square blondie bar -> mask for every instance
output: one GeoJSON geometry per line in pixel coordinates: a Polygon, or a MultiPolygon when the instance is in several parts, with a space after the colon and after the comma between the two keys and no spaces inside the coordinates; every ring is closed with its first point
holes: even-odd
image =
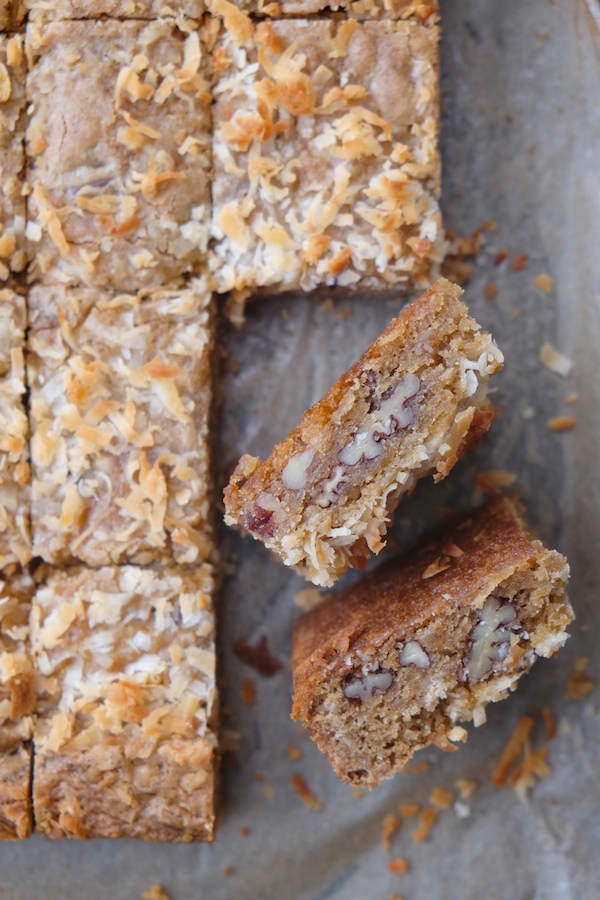
{"type": "Polygon", "coordinates": [[[24,565],[31,559],[30,512],[30,473],[28,439],[29,427],[23,400],[26,392],[25,363],[24,353],[26,320],[26,306],[24,297],[9,289],[0,290],[0,570],[17,563],[24,565]]]}
{"type": "Polygon", "coordinates": [[[13,839],[28,837],[33,828],[31,789],[33,715],[36,705],[36,679],[29,646],[29,619],[35,586],[30,574],[15,565],[0,574],[0,839],[13,839]]]}
{"type": "Polygon", "coordinates": [[[243,528],[314,584],[329,586],[350,566],[361,566],[369,553],[378,553],[385,545],[383,540],[393,509],[419,478],[432,474],[436,482],[446,476],[464,450],[486,431],[495,415],[487,397],[488,379],[502,367],[503,357],[490,335],[479,327],[461,300],[461,289],[442,279],[403,311],[319,402],[308,410],[300,422],[263,462],[247,454],[241,458],[225,491],[225,522],[243,528]]]}
{"type": "Polygon", "coordinates": [[[28,374],[31,388],[32,508],[34,553],[53,565],[81,561],[93,566],[131,562],[145,564],[157,559],[193,564],[204,561],[211,552],[211,512],[209,466],[209,421],[212,397],[211,371],[214,331],[212,300],[205,281],[199,278],[187,289],[110,295],[88,289],[37,286],[31,290],[28,374]]]}
{"type": "Polygon", "coordinates": [[[25,156],[24,149],[26,113],[26,94],[25,89],[26,69],[23,35],[15,34],[10,36],[0,35],[0,273],[0,282],[10,282],[11,273],[20,273],[26,268],[27,259],[25,235],[26,219],[26,203],[23,191],[25,156]]]}
{"type": "Polygon", "coordinates": [[[359,22],[355,20],[291,19],[255,24],[238,12],[232,17],[229,3],[218,3],[225,23],[214,53],[216,74],[214,115],[213,248],[211,264],[219,291],[314,289],[327,286],[376,289],[393,287],[411,289],[427,287],[435,278],[446,247],[438,202],[440,179],[438,144],[439,111],[438,30],[410,21],[359,22]]]}
{"type": "Polygon", "coordinates": [[[492,501],[451,528],[443,538],[428,543],[412,555],[392,561],[298,619],[293,636],[293,665],[295,692],[292,716],[308,727],[315,742],[328,757],[339,778],[348,783],[373,787],[402,768],[416,751],[433,743],[447,749],[457,722],[484,719],[485,704],[504,699],[538,657],[551,657],[568,637],[565,629],[574,617],[565,590],[569,570],[566,559],[531,536],[515,503],[501,498],[492,501]]]}
{"type": "Polygon", "coordinates": [[[210,204],[210,57],[202,40],[199,24],[190,20],[126,21],[63,21],[41,26],[36,18],[28,23],[28,51],[33,63],[26,82],[31,115],[27,130],[28,178],[30,189],[27,232],[34,249],[31,276],[39,281],[129,290],[179,284],[184,273],[201,273],[209,234],[210,204]]]}
{"type": "Polygon", "coordinates": [[[32,647],[39,674],[40,710],[35,726],[34,801],[36,828],[51,837],[135,837],[150,841],[190,842],[214,839],[217,758],[217,697],[215,681],[214,571],[209,564],[190,569],[167,567],[156,570],[131,566],[51,571],[35,594],[31,630],[32,647]]]}

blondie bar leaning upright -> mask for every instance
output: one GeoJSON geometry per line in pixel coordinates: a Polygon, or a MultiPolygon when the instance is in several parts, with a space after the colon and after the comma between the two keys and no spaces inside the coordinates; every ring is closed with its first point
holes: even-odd
{"type": "Polygon", "coordinates": [[[296,428],[276,447],[265,462],[246,454],[239,462],[225,491],[226,523],[241,526],[315,584],[330,586],[347,567],[359,565],[369,553],[379,553],[392,510],[419,478],[432,474],[436,481],[447,475],[465,448],[487,430],[494,415],[487,398],[488,378],[502,367],[502,355],[490,336],[469,316],[459,288],[442,279],[417,300],[405,308],[355,364],[338,381],[321,401],[308,410],[296,428]]]}
{"type": "Polygon", "coordinates": [[[432,743],[444,748],[456,737],[456,723],[474,718],[477,724],[485,720],[484,705],[504,698],[538,657],[551,657],[567,638],[565,629],[574,616],[565,592],[569,569],[565,558],[531,537],[515,503],[501,498],[492,501],[448,531],[443,539],[429,543],[410,557],[392,561],[299,619],[293,637],[294,702],[292,715],[308,727],[315,742],[327,756],[340,779],[348,783],[371,787],[400,770],[416,751],[432,743]]]}
{"type": "Polygon", "coordinates": [[[438,30],[413,21],[370,21],[319,19],[289,19],[253,24],[224,0],[217,0],[213,8],[224,16],[225,27],[215,49],[216,82],[214,92],[213,268],[218,291],[313,289],[333,285],[348,288],[426,288],[435,278],[446,247],[438,204],[440,169],[437,143],[439,114],[438,30]]]}
{"type": "Polygon", "coordinates": [[[215,680],[214,574],[210,564],[188,569],[181,567],[109,567],[93,570],[81,567],[51,572],[35,594],[31,624],[32,647],[39,674],[40,711],[35,724],[34,796],[36,828],[52,837],[135,837],[151,841],[187,842],[212,840],[214,831],[217,760],[217,698],[215,680]]]}

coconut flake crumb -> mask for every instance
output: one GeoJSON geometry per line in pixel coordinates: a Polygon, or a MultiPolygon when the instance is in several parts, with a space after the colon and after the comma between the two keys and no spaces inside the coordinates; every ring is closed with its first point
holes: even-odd
{"type": "Polygon", "coordinates": [[[546,294],[552,293],[554,289],[554,281],[551,276],[544,272],[543,272],[535,277],[534,282],[535,286],[541,291],[546,294]]]}
{"type": "Polygon", "coordinates": [[[416,843],[421,843],[428,837],[436,821],[438,814],[438,810],[428,807],[420,813],[420,824],[412,833],[412,840],[416,843]]]}
{"type": "Polygon", "coordinates": [[[559,416],[553,417],[548,420],[547,425],[548,429],[554,432],[559,432],[571,430],[576,426],[576,418],[572,416],[560,415],[559,416]]]}
{"type": "Polygon", "coordinates": [[[529,716],[523,714],[520,718],[508,742],[492,775],[491,782],[496,787],[501,787],[505,782],[508,776],[510,769],[524,746],[533,725],[533,719],[529,716]]]}
{"type": "Polygon", "coordinates": [[[153,884],[146,890],[142,892],[141,896],[142,900],[171,900],[170,896],[162,886],[158,884],[153,884]]]}
{"type": "Polygon", "coordinates": [[[393,814],[388,814],[383,818],[381,841],[382,839],[382,844],[385,850],[389,850],[391,845],[391,838],[395,832],[401,827],[401,821],[399,817],[393,814]]]}
{"type": "Polygon", "coordinates": [[[587,657],[581,657],[576,663],[573,670],[568,679],[565,694],[566,698],[572,700],[581,700],[591,692],[596,687],[595,683],[587,674],[585,670],[589,661],[587,657]]]}
{"type": "Polygon", "coordinates": [[[573,361],[550,343],[546,342],[540,348],[539,358],[541,363],[552,372],[566,378],[573,370],[573,361]]]}
{"type": "Polygon", "coordinates": [[[434,807],[440,810],[444,810],[450,808],[454,801],[454,796],[452,792],[441,787],[436,786],[432,790],[429,797],[429,803],[434,807]]]}
{"type": "Polygon", "coordinates": [[[405,874],[409,868],[408,863],[405,859],[401,858],[396,858],[388,861],[387,866],[389,871],[394,874],[405,874]]]}
{"type": "Polygon", "coordinates": [[[322,806],[322,800],[315,796],[309,787],[304,777],[298,773],[294,773],[291,777],[292,786],[307,808],[316,811],[320,810],[322,806]]]}

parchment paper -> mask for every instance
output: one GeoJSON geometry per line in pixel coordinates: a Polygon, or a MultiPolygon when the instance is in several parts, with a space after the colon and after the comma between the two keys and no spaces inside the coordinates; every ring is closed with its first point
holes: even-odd
{"type": "MultiPolygon", "coordinates": [[[[291,689],[289,657],[294,594],[306,585],[248,538],[222,532],[227,569],[220,621],[225,726],[239,734],[236,766],[224,768],[224,817],[214,846],[145,845],[131,841],[53,842],[38,838],[0,847],[0,887],[9,899],[129,900],[159,882],[174,900],[358,900],[384,900],[397,893],[407,900],[569,900],[597,900],[600,896],[600,716],[597,689],[579,702],[564,699],[565,685],[576,659],[589,656],[588,674],[600,683],[598,644],[600,561],[600,396],[598,372],[600,333],[600,112],[600,9],[594,0],[444,0],[443,6],[443,124],[444,206],[447,226],[464,235],[488,219],[498,220],[465,294],[478,321],[492,330],[506,356],[506,371],[497,379],[502,415],[483,442],[441,485],[423,484],[398,511],[394,535],[402,545],[434,523],[445,505],[467,508],[478,499],[472,481],[479,470],[514,470],[532,523],[547,541],[568,554],[572,566],[571,597],[577,616],[568,645],[557,659],[539,662],[514,696],[490,710],[486,726],[469,729],[469,743],[457,753],[423,752],[430,771],[414,775],[402,774],[359,799],[336,779],[324,758],[289,717],[291,689]],[[521,713],[536,716],[535,746],[545,740],[538,713],[548,705],[559,719],[559,733],[548,746],[552,773],[522,803],[510,788],[494,789],[489,775],[521,713]],[[424,843],[413,845],[409,819],[394,836],[389,854],[380,845],[382,819],[405,801],[425,803],[434,784],[453,789],[456,778],[475,778],[479,783],[464,820],[448,809],[424,843]],[[257,675],[231,652],[236,638],[254,643],[263,633],[285,668],[270,680],[257,675]],[[573,375],[564,380],[542,368],[537,356],[542,342],[550,341],[575,361],[573,375]],[[293,772],[300,772],[323,805],[319,812],[306,809],[289,782],[293,772]],[[529,256],[525,271],[492,265],[492,256],[502,247],[529,256]],[[559,434],[547,430],[547,418],[568,412],[577,416],[576,430],[559,434]],[[409,860],[410,873],[396,876],[387,871],[387,859],[400,856],[409,860]],[[245,677],[257,683],[256,705],[242,703],[240,692],[245,677]],[[555,278],[555,292],[545,296],[532,281],[542,271],[555,278]],[[302,758],[292,762],[285,751],[290,743],[302,749],[302,758]],[[490,280],[500,288],[494,300],[483,293],[490,280]],[[577,403],[567,408],[562,398],[577,391],[577,403]]],[[[223,339],[237,369],[224,377],[220,448],[223,470],[244,451],[264,455],[385,326],[399,304],[371,299],[338,302],[327,312],[316,299],[255,302],[242,331],[227,330],[223,339]]]]}

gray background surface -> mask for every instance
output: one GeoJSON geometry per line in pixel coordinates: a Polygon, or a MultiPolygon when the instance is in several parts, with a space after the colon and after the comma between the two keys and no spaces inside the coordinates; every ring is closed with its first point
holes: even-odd
{"type": "MultiPolygon", "coordinates": [[[[471,311],[496,337],[506,356],[506,371],[496,380],[503,413],[479,448],[440,485],[422,484],[397,513],[395,535],[402,545],[434,523],[443,505],[468,507],[478,499],[472,479],[483,468],[515,471],[532,523],[546,540],[568,554],[572,567],[571,598],[577,614],[570,642],[557,660],[541,661],[509,700],[490,710],[486,726],[469,730],[468,744],[457,753],[423,752],[432,767],[424,774],[399,776],[359,799],[336,779],[325,760],[289,716],[291,689],[289,660],[293,597],[305,584],[273,560],[253,541],[222,533],[227,570],[220,621],[225,725],[239,734],[236,766],[224,769],[224,817],[214,846],[146,845],[132,841],[52,842],[39,838],[0,847],[0,888],[10,899],[131,900],[154,883],[162,883],[174,900],[325,900],[385,900],[394,892],[409,900],[530,900],[600,899],[600,715],[597,690],[580,702],[564,700],[566,680],[577,658],[590,656],[589,675],[600,683],[598,640],[600,564],[599,389],[600,283],[598,276],[600,221],[600,10],[593,0],[442,0],[444,207],[447,227],[465,235],[488,219],[498,220],[465,293],[471,311]],[[550,745],[551,777],[539,783],[523,803],[511,789],[493,789],[490,774],[521,713],[536,716],[535,745],[545,740],[538,710],[549,705],[560,720],[559,734],[550,745]],[[426,843],[412,845],[409,820],[393,838],[391,854],[381,848],[381,819],[404,801],[426,802],[433,785],[451,788],[461,776],[481,783],[470,801],[471,816],[460,821],[452,810],[443,813],[426,843]],[[236,658],[231,645],[238,638],[254,643],[263,633],[285,669],[272,679],[263,679],[236,658]],[[575,360],[573,375],[564,380],[539,366],[538,351],[549,340],[575,360]],[[307,810],[291,787],[291,773],[300,772],[323,803],[319,812],[307,810]],[[502,247],[529,254],[528,269],[515,274],[506,263],[494,268],[491,257],[502,247]],[[566,412],[578,416],[574,432],[551,434],[545,420],[566,412]],[[407,857],[412,871],[400,877],[386,871],[389,856],[407,857]],[[549,272],[557,286],[552,295],[541,294],[532,281],[539,272],[549,272]],[[257,681],[257,704],[248,707],[239,698],[246,677],[257,681]],[[301,748],[303,757],[293,763],[285,752],[290,742],[301,748]],[[483,287],[492,280],[500,287],[496,299],[486,299],[483,287]],[[563,397],[576,390],[578,402],[566,408],[563,397]]],[[[249,310],[245,330],[225,332],[226,347],[239,369],[225,377],[220,456],[224,469],[244,451],[264,456],[389,321],[399,304],[371,299],[338,302],[326,312],[314,298],[256,303],[249,310]]]]}

